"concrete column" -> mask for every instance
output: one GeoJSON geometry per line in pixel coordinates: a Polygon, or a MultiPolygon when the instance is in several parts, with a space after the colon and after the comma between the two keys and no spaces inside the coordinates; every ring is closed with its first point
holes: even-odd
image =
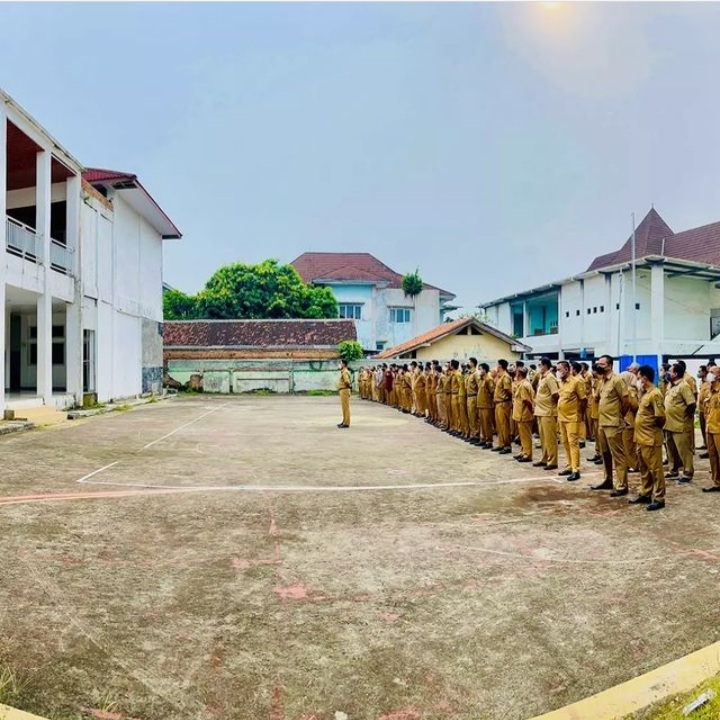
{"type": "Polygon", "coordinates": [[[67,239],[67,246],[72,252],[72,273],[74,288],[74,301],[66,306],[66,327],[65,331],[66,353],[66,384],[67,392],[73,394],[76,404],[82,404],[83,384],[83,330],[82,307],[81,255],[82,251],[80,233],[81,191],[81,176],[73,176],[66,181],[67,221],[66,233],[67,239]]]}
{"type": "Polygon", "coordinates": [[[665,295],[664,282],[665,276],[663,264],[652,264],[651,271],[651,346],[657,357],[658,368],[662,362],[664,339],[665,341],[665,323],[664,300],[665,295]]]}
{"type": "Polygon", "coordinates": [[[51,165],[52,156],[50,151],[40,151],[37,155],[36,198],[36,231],[42,246],[41,255],[44,268],[44,276],[43,291],[37,302],[37,392],[46,405],[52,405],[52,304],[50,258],[51,165]]]}
{"type": "Polygon", "coordinates": [[[7,330],[9,325],[6,321],[6,272],[5,268],[6,246],[6,219],[7,189],[6,182],[7,174],[6,170],[7,164],[6,152],[7,144],[7,117],[5,103],[0,100],[0,341],[2,345],[2,352],[0,352],[0,420],[4,416],[5,404],[5,388],[8,381],[9,343],[7,339],[7,330]]]}
{"type": "Polygon", "coordinates": [[[526,338],[528,337],[530,330],[529,331],[530,326],[528,313],[527,302],[523,300],[523,337],[526,338]]]}

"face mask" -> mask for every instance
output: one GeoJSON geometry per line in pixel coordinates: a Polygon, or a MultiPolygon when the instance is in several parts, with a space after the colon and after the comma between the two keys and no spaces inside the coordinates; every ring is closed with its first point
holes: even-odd
{"type": "Polygon", "coordinates": [[[644,385],[642,381],[641,380],[637,380],[635,383],[637,389],[641,391],[644,389],[644,385]]]}
{"type": "Polygon", "coordinates": [[[716,377],[714,373],[708,373],[706,377],[706,379],[709,381],[707,382],[713,383],[716,379],[716,377]]]}
{"type": "Polygon", "coordinates": [[[562,370],[557,370],[557,376],[562,379],[563,378],[566,376],[566,371],[562,370]]]}

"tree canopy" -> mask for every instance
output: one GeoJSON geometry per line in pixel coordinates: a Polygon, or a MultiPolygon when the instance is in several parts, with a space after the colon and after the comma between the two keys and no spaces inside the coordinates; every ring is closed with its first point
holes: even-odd
{"type": "Polygon", "coordinates": [[[402,278],[402,287],[405,294],[409,296],[415,296],[421,293],[424,287],[423,281],[419,274],[419,269],[417,269],[412,273],[407,273],[402,278]]]}
{"type": "Polygon", "coordinates": [[[271,319],[338,318],[338,303],[330,289],[305,284],[295,269],[289,265],[280,265],[277,260],[269,259],[254,265],[232,263],[217,270],[198,294],[191,296],[175,291],[167,291],[164,295],[164,312],[166,320],[195,318],[200,319],[271,319]]]}

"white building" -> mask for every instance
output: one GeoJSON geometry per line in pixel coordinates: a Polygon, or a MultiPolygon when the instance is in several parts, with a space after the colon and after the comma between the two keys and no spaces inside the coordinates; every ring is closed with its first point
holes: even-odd
{"type": "Polygon", "coordinates": [[[133,175],[86,169],[8,96],[0,92],[0,304],[0,335],[5,345],[0,357],[0,419],[5,409],[41,405],[65,407],[82,402],[84,392],[96,394],[99,402],[161,389],[162,372],[162,240],[180,237],[180,233],[133,175]]]}
{"type": "Polygon", "coordinates": [[[329,287],[339,303],[339,318],[355,320],[358,340],[366,352],[374,354],[388,347],[395,346],[432,329],[444,321],[446,312],[455,308],[447,305],[456,295],[425,283],[422,292],[414,296],[407,296],[402,288],[402,276],[368,253],[330,253],[306,252],[291,263],[306,283],[329,287]]]}
{"type": "Polygon", "coordinates": [[[586,271],[557,282],[483,303],[479,306],[485,313],[488,322],[532,347],[534,357],[568,358],[593,357],[603,354],[625,359],[634,356],[655,366],[670,358],[703,359],[720,357],[720,222],[674,234],[653,207],[636,229],[636,293],[633,299],[631,238],[617,251],[595,258],[586,271]]]}

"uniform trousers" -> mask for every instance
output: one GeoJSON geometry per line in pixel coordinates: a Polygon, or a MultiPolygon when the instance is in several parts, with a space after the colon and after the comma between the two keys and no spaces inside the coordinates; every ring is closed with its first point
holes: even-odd
{"type": "Polygon", "coordinates": [[[494,408],[488,407],[482,407],[479,409],[480,431],[480,439],[485,443],[492,443],[493,441],[494,430],[493,426],[494,408]]]}
{"type": "Polygon", "coordinates": [[[714,487],[720,487],[720,434],[716,434],[707,432],[706,437],[707,438],[706,442],[710,461],[712,482],[714,487]]]}
{"type": "Polygon", "coordinates": [[[622,428],[615,426],[604,426],[600,425],[598,431],[598,440],[602,455],[606,480],[613,480],[614,490],[626,490],[628,486],[628,466],[622,438],[622,428]],[[615,468],[615,478],[613,474],[613,464],[615,468]]]}
{"type": "Polygon", "coordinates": [[[557,440],[558,436],[557,418],[553,416],[541,416],[537,418],[538,422],[542,454],[541,461],[551,466],[557,466],[558,462],[557,453],[558,455],[558,444],[557,440]]]}
{"type": "Polygon", "coordinates": [[[478,423],[477,400],[477,395],[471,395],[467,397],[467,413],[469,425],[469,431],[471,436],[475,438],[478,434],[478,423]]]}
{"type": "Polygon", "coordinates": [[[342,412],[342,422],[346,425],[350,425],[350,394],[351,394],[349,389],[341,389],[339,392],[340,399],[342,412]]]}
{"type": "Polygon", "coordinates": [[[640,495],[651,497],[653,501],[661,502],[665,502],[665,481],[664,472],[662,464],[662,444],[656,445],[637,445],[638,459],[639,463],[641,487],[640,488],[640,495]]]}
{"type": "Polygon", "coordinates": [[[526,421],[516,421],[521,447],[521,453],[523,457],[532,459],[533,452],[532,431],[532,420],[528,420],[526,421]]]}
{"type": "Polygon", "coordinates": [[[684,477],[693,477],[694,473],[694,452],[692,440],[693,429],[680,432],[667,431],[667,441],[670,465],[671,470],[678,471],[682,465],[684,477]]]}
{"type": "Polygon", "coordinates": [[[498,446],[505,448],[510,448],[512,439],[510,432],[511,410],[511,403],[508,401],[504,402],[498,402],[495,406],[495,419],[498,438],[498,446]]]}
{"type": "Polygon", "coordinates": [[[460,432],[465,436],[469,436],[469,422],[467,408],[467,398],[463,395],[458,395],[458,423],[460,432]]]}
{"type": "Polygon", "coordinates": [[[574,473],[580,473],[580,450],[579,445],[580,429],[581,423],[576,421],[570,421],[558,420],[561,439],[565,450],[566,462],[566,469],[570,469],[574,473]]]}

